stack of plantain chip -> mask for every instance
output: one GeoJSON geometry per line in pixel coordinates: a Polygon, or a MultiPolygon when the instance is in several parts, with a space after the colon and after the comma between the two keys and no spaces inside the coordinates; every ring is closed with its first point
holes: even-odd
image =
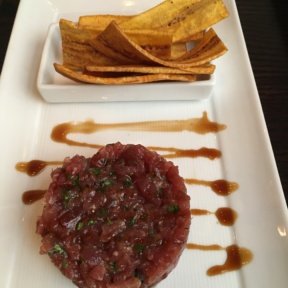
{"type": "Polygon", "coordinates": [[[56,71],[65,76],[76,81],[95,84],[114,84],[143,83],[159,81],[186,81],[190,82],[208,78],[215,71],[215,65],[210,63],[228,50],[211,26],[228,16],[228,11],[221,0],[167,0],[140,14],[131,16],[111,15],[80,16],[78,23],[63,19],[59,22],[62,40],[63,64],[54,64],[56,71]]]}

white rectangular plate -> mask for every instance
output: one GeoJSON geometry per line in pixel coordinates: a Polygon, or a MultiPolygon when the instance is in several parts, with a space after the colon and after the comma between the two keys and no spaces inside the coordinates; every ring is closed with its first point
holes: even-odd
{"type": "MultiPolygon", "coordinates": [[[[104,1],[78,0],[41,0],[23,0],[20,4],[1,77],[0,96],[1,163],[0,168],[0,227],[1,231],[0,244],[0,287],[12,288],[21,287],[28,288],[75,287],[50,262],[47,256],[39,256],[40,237],[35,234],[35,224],[42,208],[41,201],[29,206],[23,205],[21,201],[22,192],[31,189],[45,189],[48,185],[51,168],[47,168],[41,175],[30,177],[15,170],[15,164],[20,161],[28,161],[34,159],[59,160],[77,153],[90,157],[95,151],[88,148],[79,148],[53,142],[50,137],[51,131],[56,124],[69,121],[83,121],[89,119],[103,123],[185,119],[199,117],[206,111],[211,120],[226,124],[228,128],[217,134],[202,135],[191,132],[154,132],[109,130],[87,135],[71,135],[72,139],[103,144],[119,141],[126,143],[139,143],[147,145],[196,149],[205,146],[220,149],[223,157],[212,161],[204,158],[184,158],[175,160],[183,177],[211,180],[222,178],[238,182],[241,187],[228,197],[218,196],[207,187],[187,185],[191,201],[191,208],[201,208],[215,211],[218,207],[229,206],[238,212],[238,218],[234,226],[226,227],[219,224],[213,215],[193,217],[189,242],[204,244],[218,244],[225,246],[235,243],[252,251],[254,260],[240,270],[209,278],[205,272],[211,266],[222,263],[225,259],[224,251],[207,251],[185,250],[177,268],[156,287],[254,288],[287,287],[288,272],[287,210],[259,100],[234,1],[226,1],[231,16],[215,27],[230,51],[220,59],[212,97],[203,101],[146,102],[50,104],[43,101],[36,88],[36,79],[48,26],[61,17],[77,18],[80,14],[105,13],[137,13],[154,5],[160,1],[108,0],[104,1]]],[[[148,92],[156,97],[161,91],[152,89],[148,92]]],[[[171,90],[178,95],[182,92],[172,85],[171,90]]]]}

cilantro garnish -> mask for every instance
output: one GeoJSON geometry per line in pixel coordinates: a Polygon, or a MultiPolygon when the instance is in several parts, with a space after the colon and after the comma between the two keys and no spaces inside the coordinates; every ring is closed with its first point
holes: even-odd
{"type": "Polygon", "coordinates": [[[167,207],[167,211],[170,213],[177,213],[179,210],[179,206],[176,204],[171,204],[167,207]]]}

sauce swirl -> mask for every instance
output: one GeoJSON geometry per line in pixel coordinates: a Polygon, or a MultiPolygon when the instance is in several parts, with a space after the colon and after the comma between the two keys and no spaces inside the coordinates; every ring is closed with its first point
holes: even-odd
{"type": "Polygon", "coordinates": [[[185,131],[194,132],[200,134],[212,133],[216,133],[225,129],[226,129],[226,125],[222,124],[218,124],[217,122],[210,121],[207,115],[207,112],[203,112],[202,118],[192,118],[184,120],[167,120],[151,121],[135,122],[113,123],[97,123],[91,120],[86,121],[82,122],[68,122],[57,125],[53,128],[51,135],[51,139],[56,142],[65,143],[69,145],[73,145],[96,148],[100,148],[102,145],[94,144],[90,144],[82,142],[79,142],[69,139],[67,135],[77,133],[89,134],[105,130],[126,130],[133,131],[138,130],[142,131],[159,132],[180,132],[185,131]]]}
{"type": "MultiPolygon", "coordinates": [[[[59,124],[54,127],[51,133],[51,139],[56,142],[60,143],[64,143],[71,146],[75,146],[95,148],[101,148],[103,145],[76,141],[68,138],[68,135],[77,133],[90,134],[101,131],[113,129],[116,130],[128,130],[133,131],[137,130],[155,132],[177,132],[188,131],[200,134],[212,133],[216,133],[225,129],[226,129],[226,125],[208,120],[207,112],[203,112],[202,118],[194,118],[183,120],[165,120],[153,121],[135,122],[113,123],[97,123],[91,120],[80,122],[68,122],[59,124]]],[[[171,152],[168,155],[162,155],[170,158],[177,157],[197,157],[202,156],[214,159],[221,156],[221,152],[216,149],[202,148],[198,150],[183,150],[169,147],[167,148],[154,146],[146,147],[152,150],[171,152]]]]}

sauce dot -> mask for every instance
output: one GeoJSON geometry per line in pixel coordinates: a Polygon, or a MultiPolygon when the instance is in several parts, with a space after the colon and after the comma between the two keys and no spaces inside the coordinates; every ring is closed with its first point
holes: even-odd
{"type": "Polygon", "coordinates": [[[27,190],[29,191],[25,191],[22,195],[22,201],[25,205],[29,205],[32,204],[37,201],[43,198],[47,190],[27,190]]]}
{"type": "Polygon", "coordinates": [[[233,226],[236,220],[238,215],[237,214],[234,210],[228,207],[221,207],[216,210],[215,215],[220,223],[223,225],[228,226],[233,226]]]}
{"type": "Polygon", "coordinates": [[[248,249],[243,247],[239,247],[238,245],[231,245],[226,248],[227,257],[225,263],[222,265],[217,265],[210,267],[207,271],[207,275],[212,276],[218,275],[227,272],[238,270],[244,265],[245,265],[251,262],[253,258],[253,256],[252,252],[248,249]]]}

